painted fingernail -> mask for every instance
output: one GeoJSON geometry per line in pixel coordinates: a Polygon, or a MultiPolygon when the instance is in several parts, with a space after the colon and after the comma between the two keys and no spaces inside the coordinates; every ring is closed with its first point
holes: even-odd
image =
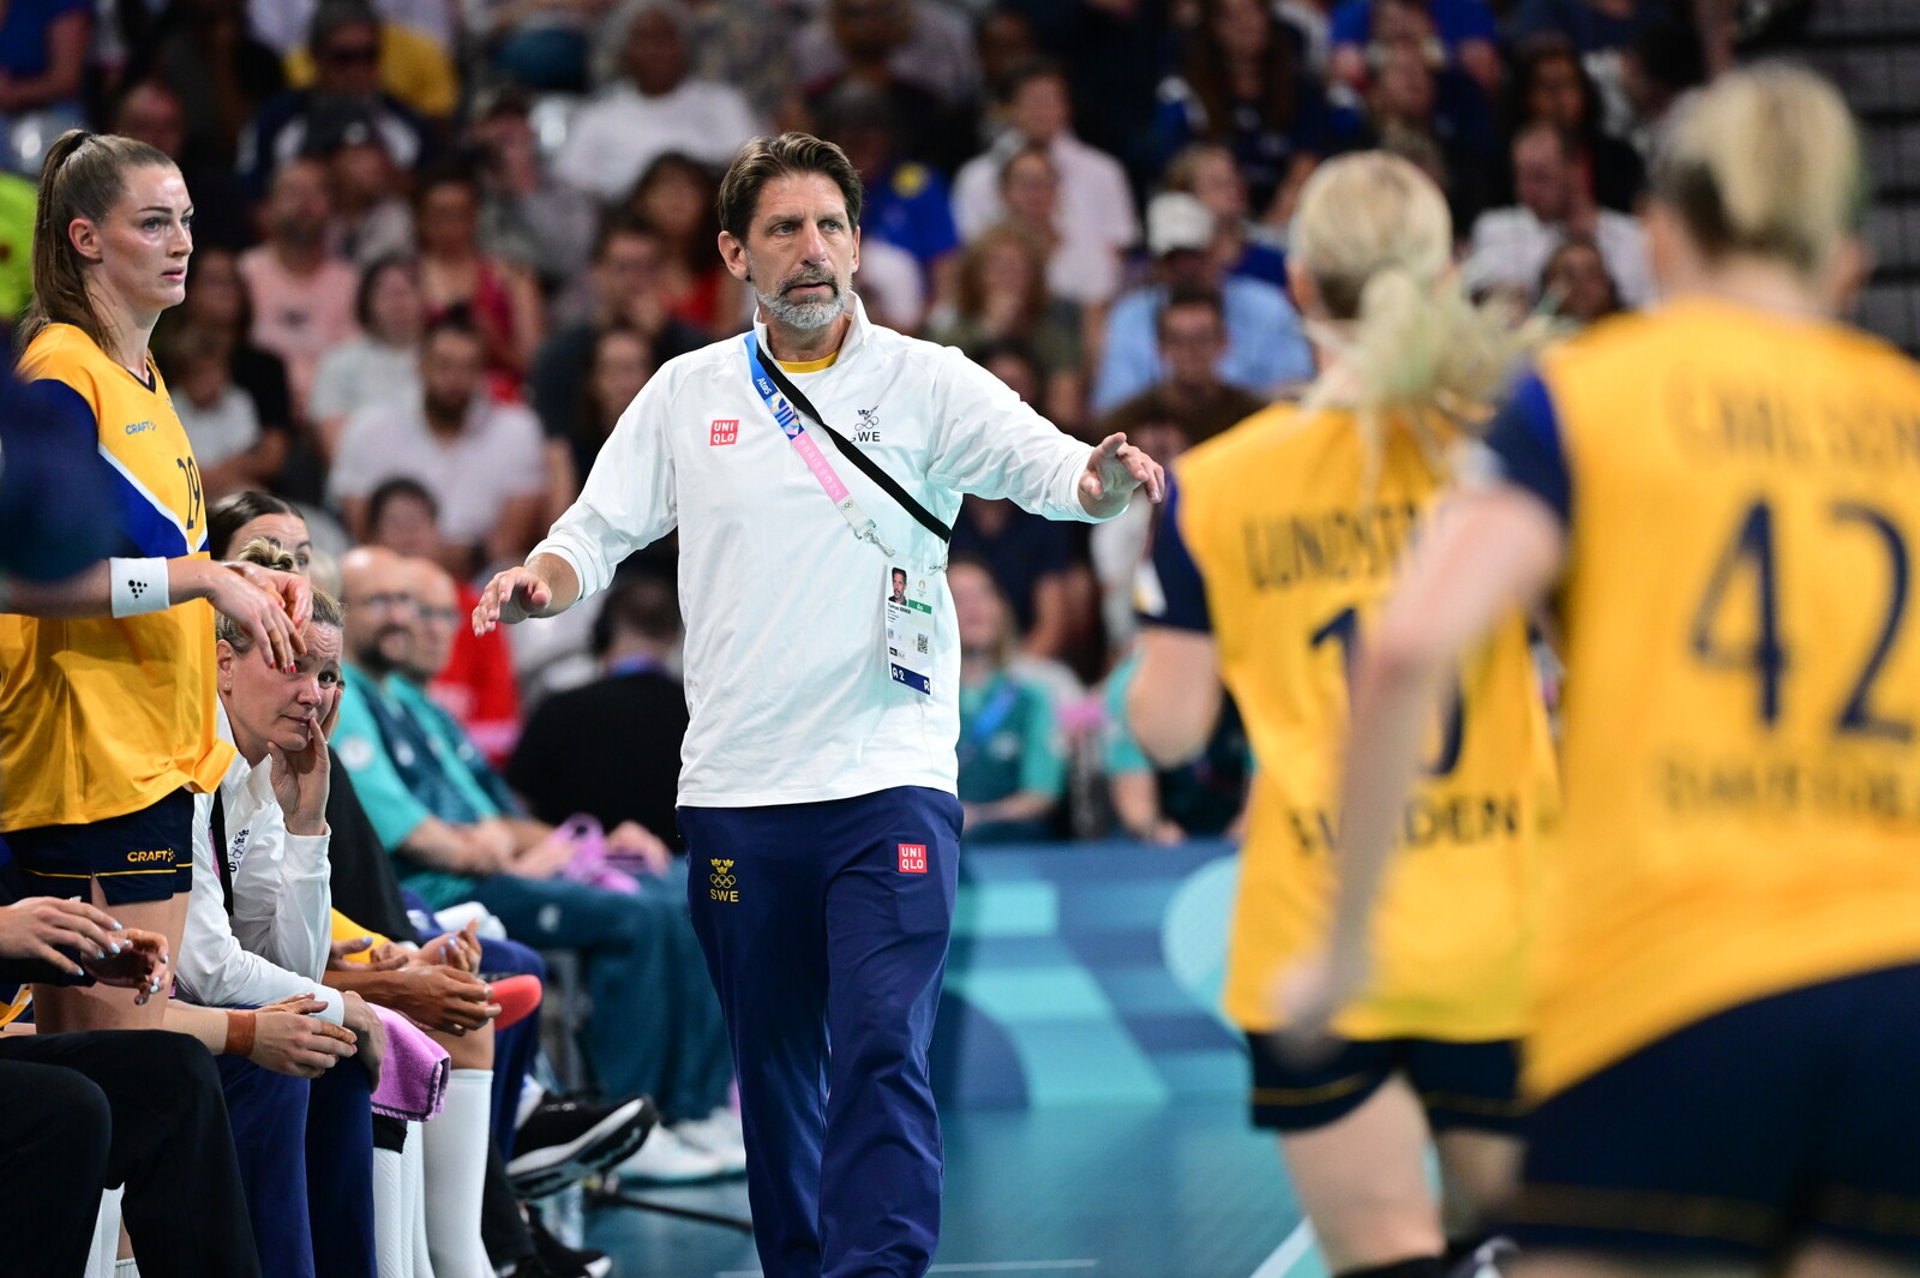
{"type": "Polygon", "coordinates": [[[112,941],[109,947],[112,953],[117,955],[122,952],[125,947],[119,941],[112,941]]]}
{"type": "Polygon", "coordinates": [[[110,920],[110,923],[112,930],[124,930],[124,925],[116,920],[110,920]]]}

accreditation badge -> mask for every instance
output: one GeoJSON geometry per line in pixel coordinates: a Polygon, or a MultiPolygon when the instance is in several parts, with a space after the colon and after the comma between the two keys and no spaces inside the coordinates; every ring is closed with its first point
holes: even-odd
{"type": "Polygon", "coordinates": [[[885,635],[887,666],[890,680],[923,695],[931,695],[935,653],[934,574],[926,569],[898,562],[889,563],[886,586],[886,620],[885,635]]]}

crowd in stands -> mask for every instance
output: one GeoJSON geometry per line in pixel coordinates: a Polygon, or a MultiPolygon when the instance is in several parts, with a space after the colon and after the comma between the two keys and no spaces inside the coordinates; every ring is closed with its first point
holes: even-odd
{"type": "MultiPolygon", "coordinates": [[[[1313,377],[1312,353],[1287,289],[1287,224],[1303,181],[1330,155],[1376,146],[1413,160],[1447,191],[1470,284],[1581,326],[1650,298],[1646,243],[1633,217],[1650,135],[1670,103],[1726,59],[1733,5],[1722,0],[275,0],[45,1],[0,17],[0,306],[24,307],[36,174],[48,144],[68,122],[126,134],[174,159],[197,207],[185,303],[162,315],[152,349],[199,461],[215,556],[313,581],[303,657],[283,673],[232,623],[219,630],[220,730],[238,754],[207,808],[167,1022],[215,1049],[262,1266],[269,1273],[601,1273],[604,1262],[554,1243],[518,1205],[600,1170],[671,1179],[728,1174],[742,1163],[727,1043],[686,911],[673,812],[683,702],[672,538],[636,555],[601,602],[555,620],[474,637],[475,581],[523,556],[574,498],[627,405],[665,362],[748,327],[751,299],[716,253],[718,172],[748,136],[797,127],[841,143],[869,188],[856,290],[875,321],[961,349],[1062,427],[1091,441],[1118,430],[1165,463],[1313,377]],[[589,1016],[580,1042],[598,1101],[549,1096],[529,1079],[538,1045],[536,991],[552,950],[576,954],[589,1016]],[[370,1184],[364,1237],[327,1212],[370,1184]],[[362,1145],[338,1136],[352,1112],[376,1115],[362,1145]]],[[[1198,762],[1156,772],[1122,724],[1139,566],[1157,515],[1143,505],[1100,527],[1059,524],[970,496],[956,521],[950,569],[962,654],[960,789],[970,843],[1111,835],[1164,844],[1237,832],[1253,760],[1230,707],[1198,762]]],[[[124,1174],[129,1232],[159,1238],[159,1188],[124,1174]]],[[[10,950],[15,907],[0,911],[0,957],[10,950]]]]}
{"type": "MultiPolygon", "coordinates": [[[[716,176],[739,143],[756,132],[803,127],[843,144],[869,188],[857,289],[876,321],[963,349],[1065,428],[1091,439],[1121,428],[1166,460],[1312,375],[1311,355],[1285,283],[1287,223],[1301,183],[1326,156],[1378,146],[1410,158],[1442,183],[1454,210],[1463,270],[1477,288],[1584,323],[1649,300],[1646,244],[1632,216],[1651,132],[1669,103],[1723,57],[1733,6],[1720,0],[757,0],[604,0],[532,5],[426,0],[185,1],[97,20],[81,4],[36,31],[47,67],[89,49],[58,100],[177,158],[201,211],[187,304],[165,318],[156,344],[213,496],[254,488],[293,501],[331,554],[370,543],[433,559],[452,573],[463,604],[487,569],[518,560],[574,497],[623,408],[661,363],[747,326],[751,300],[714,251],[716,176]]],[[[1004,504],[968,501],[953,548],[984,563],[1008,620],[1009,678],[1043,693],[1017,729],[1058,759],[1022,828],[1041,835],[1170,832],[1163,818],[1129,818],[1104,758],[1127,751],[1106,684],[1129,652],[1133,568],[1150,529],[1145,515],[1092,531],[1053,526],[1004,504]]],[[[597,670],[585,622],[457,645],[432,689],[498,766],[543,700],[597,670]]],[[[579,733],[553,740],[587,766],[602,742],[579,733]]],[[[34,162],[15,123],[18,167],[34,162]]],[[[649,553],[671,569],[671,543],[649,553]]]]}

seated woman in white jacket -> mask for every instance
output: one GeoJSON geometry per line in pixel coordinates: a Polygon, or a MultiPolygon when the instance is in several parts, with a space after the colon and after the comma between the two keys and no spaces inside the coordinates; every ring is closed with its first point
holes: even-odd
{"type": "MultiPolygon", "coordinates": [[[[286,980],[328,1002],[322,1017],[339,1004],[345,1025],[360,1040],[362,1061],[379,1044],[379,1019],[357,993],[322,984],[334,951],[327,809],[330,779],[327,745],[341,684],[342,614],[336,599],[316,589],[314,615],[304,634],[307,650],[290,674],[248,660],[250,643],[237,628],[218,627],[219,732],[239,751],[215,798],[204,799],[213,836],[196,876],[179,971],[189,998],[210,1003],[250,1002],[286,980]]],[[[397,1278],[429,1269],[445,1278],[481,1278],[492,1273],[480,1240],[479,1219],[491,1090],[491,1034],[479,1059],[456,1056],[443,1110],[430,1124],[410,1124],[404,1150],[371,1149],[366,1096],[379,1075],[376,1065],[365,1079],[333,1074],[316,1081],[310,1103],[306,1154],[312,1245],[319,1274],[367,1272],[397,1278]]],[[[267,540],[258,540],[239,550],[237,558],[293,572],[292,556],[267,540]]]]}
{"type": "Polygon", "coordinates": [[[360,997],[327,988],[322,981],[331,951],[330,886],[324,808],[328,787],[324,724],[337,703],[342,640],[340,606],[324,598],[303,633],[306,649],[290,672],[248,659],[253,643],[235,628],[219,627],[218,731],[239,750],[216,794],[196,797],[193,886],[175,971],[179,993],[165,1024],[194,1032],[217,1053],[263,1271],[300,1277],[318,1272],[373,1273],[374,1235],[369,1103],[385,1041],[379,1020],[360,997]],[[359,1262],[316,1264],[315,1235],[327,1260],[338,1262],[336,1240],[359,1238],[359,1262]]]}

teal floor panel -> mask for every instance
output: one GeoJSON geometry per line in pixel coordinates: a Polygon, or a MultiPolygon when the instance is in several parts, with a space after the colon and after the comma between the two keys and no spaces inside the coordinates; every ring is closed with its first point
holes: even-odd
{"type": "MultiPolygon", "coordinates": [[[[1294,1234],[1300,1218],[1271,1139],[1249,1131],[1241,1105],[1224,1103],[1207,1105],[1095,1107],[1021,1111],[965,1111],[946,1114],[947,1180],[943,1234],[934,1274],[990,1274],[1008,1278],[1251,1278],[1305,1278],[1320,1271],[1309,1247],[1297,1264],[1266,1263],[1294,1234]]],[[[624,1278],[755,1278],[761,1274],[749,1238],[720,1228],[623,1208],[604,1208],[588,1217],[587,1238],[616,1257],[615,1274],[624,1278]]],[[[744,1183],[649,1192],[658,1201],[719,1213],[747,1214],[744,1183]]]]}

